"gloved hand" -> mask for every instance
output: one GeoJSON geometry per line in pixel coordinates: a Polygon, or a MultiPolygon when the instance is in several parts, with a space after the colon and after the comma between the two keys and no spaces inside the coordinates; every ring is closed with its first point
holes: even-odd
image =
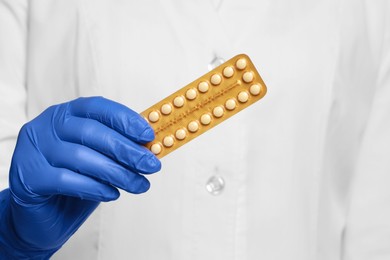
{"type": "Polygon", "coordinates": [[[67,241],[98,205],[100,201],[110,201],[119,198],[119,188],[132,193],[141,193],[149,190],[150,184],[143,175],[159,171],[161,167],[160,161],[147,149],[139,144],[154,140],[154,133],[150,126],[142,117],[125,106],[100,97],[82,98],[66,103],[50,107],[35,119],[23,126],[20,132],[14,153],[10,173],[10,188],[0,193],[0,258],[13,259],[47,259],[67,241]]]}

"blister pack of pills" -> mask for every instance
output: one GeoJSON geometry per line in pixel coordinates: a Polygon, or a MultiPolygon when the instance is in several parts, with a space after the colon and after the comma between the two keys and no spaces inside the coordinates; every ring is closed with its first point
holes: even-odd
{"type": "Polygon", "coordinates": [[[241,54],[236,56],[179,90],[144,111],[141,114],[151,125],[155,132],[155,140],[144,145],[149,149],[159,158],[161,158],[232,116],[240,111],[264,97],[267,91],[266,86],[253,64],[247,55],[241,54]]]}

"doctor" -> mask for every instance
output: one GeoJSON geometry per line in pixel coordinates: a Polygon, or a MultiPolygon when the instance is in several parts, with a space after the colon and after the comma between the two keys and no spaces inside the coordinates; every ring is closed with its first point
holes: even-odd
{"type": "Polygon", "coordinates": [[[304,260],[390,259],[390,45],[390,3],[385,0],[330,0],[308,1],[267,0],[152,1],[54,0],[0,0],[0,163],[1,167],[0,220],[0,259],[130,259],[248,259],[304,260]],[[269,87],[268,95],[261,101],[159,161],[142,147],[142,143],[152,140],[154,135],[147,123],[137,114],[206,72],[208,67],[213,67],[239,53],[248,53],[269,87]]]}

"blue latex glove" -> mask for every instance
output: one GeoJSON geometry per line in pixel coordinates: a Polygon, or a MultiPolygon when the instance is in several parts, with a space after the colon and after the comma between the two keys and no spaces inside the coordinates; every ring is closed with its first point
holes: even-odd
{"type": "Polygon", "coordinates": [[[119,198],[118,188],[134,193],[141,193],[149,190],[150,184],[143,175],[161,170],[161,163],[149,150],[139,144],[154,140],[154,133],[150,126],[141,116],[124,106],[100,97],[82,98],[66,103],[50,107],[39,116],[24,126],[20,131],[10,170],[10,188],[0,193],[0,259],[47,259],[67,241],[98,205],[100,201],[110,201],[119,198]]]}

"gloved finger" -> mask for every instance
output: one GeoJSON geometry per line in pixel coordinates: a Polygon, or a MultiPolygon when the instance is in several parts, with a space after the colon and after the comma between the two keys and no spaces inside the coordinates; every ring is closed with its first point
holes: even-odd
{"type": "Polygon", "coordinates": [[[146,143],[154,140],[154,131],[146,121],[137,113],[123,105],[101,97],[92,97],[88,98],[80,98],[70,102],[69,104],[69,108],[72,115],[80,117],[94,119],[111,128],[134,141],[138,143],[146,143]]]}
{"type": "Polygon", "coordinates": [[[157,157],[144,147],[135,143],[112,129],[94,120],[70,116],[63,125],[60,125],[56,130],[58,137],[65,141],[81,144],[93,149],[130,168],[131,170],[142,173],[153,173],[161,169],[161,164],[157,157]]]}
{"type": "Polygon", "coordinates": [[[48,166],[46,170],[44,178],[41,178],[35,182],[30,182],[30,185],[34,193],[45,196],[54,195],[61,195],[70,196],[93,201],[109,201],[116,200],[120,195],[118,190],[114,187],[110,185],[102,183],[92,178],[72,171],[64,168],[59,168],[48,166]]]}
{"type": "Polygon", "coordinates": [[[149,181],[143,176],[137,173],[135,173],[129,170],[102,154],[85,146],[71,143],[65,143],[57,147],[56,148],[56,153],[49,153],[45,156],[48,162],[53,166],[60,168],[65,168],[81,174],[86,175],[103,182],[117,187],[132,193],[140,193],[145,192],[149,189],[150,185],[149,181]]]}

